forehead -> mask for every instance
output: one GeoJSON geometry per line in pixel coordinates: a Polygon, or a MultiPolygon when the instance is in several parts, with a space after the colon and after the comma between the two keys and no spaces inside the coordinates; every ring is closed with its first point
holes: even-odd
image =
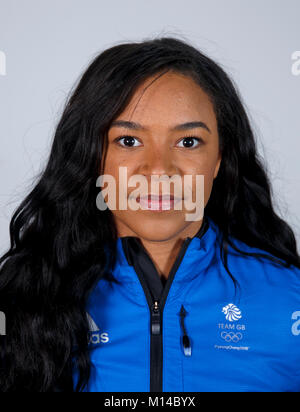
{"type": "Polygon", "coordinates": [[[164,126],[170,129],[174,124],[178,124],[196,120],[208,122],[211,129],[216,129],[216,120],[213,105],[209,97],[195,81],[189,77],[179,73],[169,72],[159,77],[158,75],[147,78],[143,83],[138,86],[128,104],[121,114],[115,120],[121,119],[133,121],[140,123],[147,128],[159,126],[164,126]]]}

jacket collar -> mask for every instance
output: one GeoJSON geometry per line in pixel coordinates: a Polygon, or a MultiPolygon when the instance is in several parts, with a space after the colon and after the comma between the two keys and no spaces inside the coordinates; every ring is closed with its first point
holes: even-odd
{"type": "MultiPolygon", "coordinates": [[[[139,238],[134,236],[127,236],[121,238],[122,246],[126,259],[129,264],[130,265],[134,266],[135,261],[139,254],[143,253],[147,255],[151,261],[150,257],[145,249],[142,244],[139,238]]],[[[201,227],[198,231],[193,237],[192,239],[195,237],[201,238],[204,234],[208,228],[208,222],[206,218],[204,218],[201,227]]],[[[185,240],[187,239],[186,237],[185,240]]]]}
{"type": "MultiPolygon", "coordinates": [[[[172,289],[175,289],[174,283],[178,285],[178,287],[183,283],[189,282],[206,270],[211,263],[214,256],[220,231],[216,223],[210,218],[206,216],[205,219],[207,225],[204,232],[203,226],[193,238],[186,238],[185,240],[188,244],[180,264],[176,272],[172,285],[172,289]]],[[[128,261],[126,256],[127,254],[126,247],[124,247],[124,238],[120,237],[117,240],[117,258],[115,268],[113,274],[117,280],[134,289],[138,293],[140,293],[140,281],[133,266],[128,261]]]]}

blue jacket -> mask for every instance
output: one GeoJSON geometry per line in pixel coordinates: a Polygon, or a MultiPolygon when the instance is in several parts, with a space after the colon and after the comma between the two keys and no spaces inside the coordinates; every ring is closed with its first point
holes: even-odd
{"type": "MultiPolygon", "coordinates": [[[[235,392],[259,391],[270,392],[300,391],[300,270],[294,267],[286,268],[268,260],[244,256],[229,248],[228,261],[229,270],[242,288],[237,293],[233,282],[222,262],[219,249],[220,229],[211,218],[205,217],[206,227],[192,238],[186,238],[170,273],[165,285],[157,283],[159,277],[150,258],[137,238],[117,238],[117,263],[112,273],[118,283],[101,278],[89,299],[87,310],[90,323],[90,353],[92,364],[92,372],[87,391],[92,392],[235,392]]],[[[235,239],[235,245],[247,252],[263,252],[235,239]]]]}

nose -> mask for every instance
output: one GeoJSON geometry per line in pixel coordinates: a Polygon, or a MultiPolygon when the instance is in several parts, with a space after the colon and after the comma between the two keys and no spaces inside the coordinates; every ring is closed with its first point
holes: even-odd
{"type": "Polygon", "coordinates": [[[168,148],[161,148],[163,147],[158,148],[152,147],[154,148],[149,148],[145,151],[145,155],[140,166],[139,173],[144,175],[149,178],[152,175],[166,175],[170,177],[174,175],[179,173],[177,168],[175,164],[175,159],[173,158],[171,150],[168,148]]]}

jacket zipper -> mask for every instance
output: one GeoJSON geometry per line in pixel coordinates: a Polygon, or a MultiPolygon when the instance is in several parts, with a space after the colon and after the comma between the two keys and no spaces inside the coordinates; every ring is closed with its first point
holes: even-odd
{"type": "Polygon", "coordinates": [[[163,351],[162,344],[162,330],[161,313],[158,300],[154,300],[154,302],[151,307],[151,330],[150,353],[150,392],[162,392],[161,384],[162,362],[163,351]]]}
{"type": "Polygon", "coordinates": [[[150,337],[151,335],[150,344],[150,392],[163,392],[163,349],[162,326],[163,310],[171,286],[176,273],[185,254],[187,248],[192,239],[193,238],[187,237],[184,241],[175,262],[172,267],[168,277],[160,300],[155,295],[154,298],[148,287],[142,274],[137,271],[137,274],[144,291],[150,311],[150,337]]]}
{"type": "MultiPolygon", "coordinates": [[[[138,268],[135,267],[134,262],[129,257],[129,264],[134,267],[145,294],[146,299],[149,307],[150,315],[150,392],[163,392],[163,349],[162,328],[163,310],[171,286],[174,278],[192,238],[187,237],[184,241],[177,257],[172,267],[163,290],[161,297],[155,296],[155,292],[150,290],[144,277],[138,268]]],[[[186,333],[183,321],[180,326],[184,328],[183,332],[182,342],[185,354],[189,357],[191,353],[190,340],[186,333]]],[[[196,236],[201,237],[206,231],[208,227],[208,221],[205,219],[199,231],[196,236]]],[[[127,245],[126,240],[123,244],[126,250],[127,245]]],[[[154,271],[156,269],[153,264],[154,271]]],[[[127,238],[123,238],[124,241],[127,238]]]]}

